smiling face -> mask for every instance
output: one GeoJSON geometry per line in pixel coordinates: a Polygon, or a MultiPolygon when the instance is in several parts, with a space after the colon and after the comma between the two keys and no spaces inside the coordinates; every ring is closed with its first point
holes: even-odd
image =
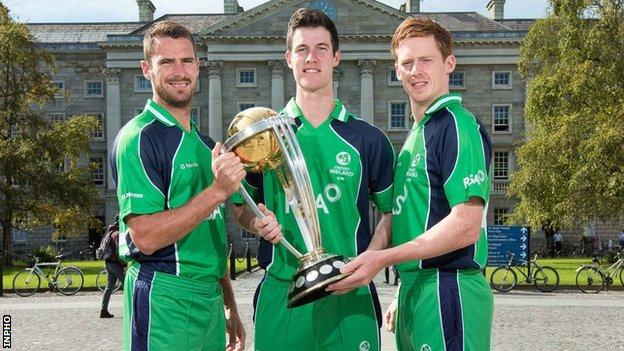
{"type": "Polygon", "coordinates": [[[444,58],[435,40],[433,35],[419,37],[411,37],[402,41],[397,48],[395,65],[398,79],[402,81],[403,86],[410,99],[413,109],[416,107],[427,107],[437,98],[449,92],[449,74],[455,69],[455,58],[452,54],[444,58]]]}
{"type": "Polygon", "coordinates": [[[170,106],[176,108],[186,108],[190,106],[191,98],[195,90],[195,86],[199,73],[199,63],[195,55],[192,44],[187,38],[154,37],[154,49],[153,53],[148,61],[142,61],[141,64],[144,76],[151,81],[153,89],[154,100],[165,107],[170,106]]]}
{"type": "Polygon", "coordinates": [[[285,56],[288,67],[292,69],[297,88],[301,88],[308,92],[316,92],[323,91],[328,93],[332,93],[333,72],[333,68],[339,64],[340,59],[340,55],[339,51],[333,52],[330,32],[324,28],[320,27],[313,28],[298,28],[293,32],[291,49],[285,52],[285,56]]]}

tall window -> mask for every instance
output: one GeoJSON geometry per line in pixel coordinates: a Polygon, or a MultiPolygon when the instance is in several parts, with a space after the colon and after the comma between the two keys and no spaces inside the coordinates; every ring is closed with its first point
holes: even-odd
{"type": "Polygon", "coordinates": [[[493,124],[492,122],[493,129],[493,133],[500,132],[511,132],[510,121],[511,121],[510,116],[511,105],[493,105],[492,114],[493,112],[493,124]]]}
{"type": "Polygon", "coordinates": [[[53,82],[53,86],[59,90],[55,93],[55,97],[58,98],[63,98],[64,96],[64,89],[65,91],[64,81],[60,80],[54,80],[53,82]]]}
{"type": "Polygon", "coordinates": [[[401,83],[397,76],[397,74],[396,70],[394,66],[389,66],[388,69],[388,85],[401,85],[401,83]]]}
{"type": "Polygon", "coordinates": [[[407,102],[389,102],[389,129],[407,129],[407,102]]]}
{"type": "Polygon", "coordinates": [[[104,126],[103,115],[99,113],[89,113],[88,115],[95,117],[98,123],[98,125],[93,129],[91,133],[93,139],[103,139],[104,137],[104,126]]]}
{"type": "Polygon", "coordinates": [[[97,157],[91,157],[90,160],[92,168],[91,169],[91,178],[94,185],[104,185],[104,158],[99,156],[95,156],[97,157]]]}
{"type": "Polygon", "coordinates": [[[509,209],[507,208],[501,208],[497,207],[495,208],[494,209],[494,215],[493,224],[496,225],[505,225],[507,224],[507,220],[509,209]]]}
{"type": "Polygon", "coordinates": [[[240,102],[238,103],[239,111],[247,110],[245,109],[251,108],[256,106],[256,103],[254,102],[240,102]]]}
{"type": "Polygon", "coordinates": [[[509,176],[509,151],[494,151],[494,167],[493,171],[494,175],[493,180],[507,180],[509,176]]]}
{"type": "Polygon", "coordinates": [[[511,89],[512,87],[511,72],[509,71],[493,71],[492,78],[492,85],[493,89],[511,89]]]}
{"type": "Polygon", "coordinates": [[[200,116],[199,109],[198,107],[194,107],[192,108],[191,109],[190,116],[191,120],[193,120],[199,130],[200,126],[200,116]]]}
{"type": "Polygon", "coordinates": [[[237,87],[257,87],[256,78],[256,68],[252,68],[247,67],[247,68],[236,68],[237,82],[237,87]]]}
{"type": "Polygon", "coordinates": [[[142,75],[135,75],[135,92],[151,92],[151,82],[142,75]]]}
{"type": "Polygon", "coordinates": [[[452,89],[463,89],[464,87],[464,72],[452,72],[449,76],[449,88],[452,89]]]}
{"type": "Polygon", "coordinates": [[[103,85],[102,81],[85,81],[85,97],[90,98],[99,98],[103,97],[103,85]]]}
{"type": "Polygon", "coordinates": [[[244,229],[241,229],[241,235],[243,239],[254,239],[258,237],[255,234],[244,229]]]}
{"type": "Polygon", "coordinates": [[[47,113],[48,121],[53,124],[57,123],[62,122],[65,120],[65,113],[47,113]]]}

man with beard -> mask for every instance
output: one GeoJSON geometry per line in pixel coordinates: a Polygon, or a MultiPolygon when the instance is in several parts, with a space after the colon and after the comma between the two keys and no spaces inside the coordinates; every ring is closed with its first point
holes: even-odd
{"type": "Polygon", "coordinates": [[[192,34],[182,25],[169,21],[162,21],[153,26],[144,36],[144,59],[141,63],[143,74],[152,84],[153,98],[148,100],[142,113],[130,120],[117,135],[111,154],[112,173],[117,185],[120,225],[119,255],[129,263],[124,286],[124,350],[224,350],[226,346],[226,327],[229,337],[228,350],[244,349],[244,330],[239,318],[229,278],[226,274],[226,235],[223,209],[225,200],[237,190],[245,172],[239,158],[232,153],[221,153],[222,146],[201,133],[190,118],[191,98],[200,71],[192,34]]]}

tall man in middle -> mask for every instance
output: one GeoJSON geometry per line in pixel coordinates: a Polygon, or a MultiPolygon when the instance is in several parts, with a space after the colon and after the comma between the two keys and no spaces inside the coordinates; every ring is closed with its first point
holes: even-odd
{"type": "MultiPolygon", "coordinates": [[[[282,112],[294,118],[297,125],[296,132],[310,175],[319,218],[323,247],[329,252],[353,257],[368,249],[378,249],[388,246],[388,233],[379,229],[372,235],[369,228],[369,208],[371,200],[382,214],[382,222],[388,221],[392,206],[393,186],[394,150],[389,140],[381,131],[349,112],[340,100],[333,98],[333,70],[340,62],[338,35],[334,23],[325,13],[311,9],[299,9],[292,16],[288,25],[285,59],[293,74],[296,85],[296,96],[290,100],[282,112]]],[[[268,216],[261,220],[256,218],[247,206],[238,206],[234,211],[238,221],[243,227],[262,236],[259,251],[259,260],[266,273],[257,289],[254,300],[255,314],[255,349],[260,351],[317,350],[380,350],[381,312],[374,285],[368,285],[341,296],[331,295],[310,304],[290,309],[286,308],[289,282],[298,266],[298,260],[280,244],[276,244],[282,235],[300,251],[305,252],[305,245],[294,217],[288,208],[282,188],[274,172],[269,171],[261,175],[248,175],[246,185],[256,200],[267,205],[259,207],[268,216]]],[[[240,198],[234,198],[234,202],[240,205],[244,203],[240,198]]]]}

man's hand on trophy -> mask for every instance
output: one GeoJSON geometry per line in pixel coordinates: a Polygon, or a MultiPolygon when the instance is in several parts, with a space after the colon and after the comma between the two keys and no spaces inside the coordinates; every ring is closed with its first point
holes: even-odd
{"type": "Polygon", "coordinates": [[[279,225],[273,212],[268,209],[264,204],[258,204],[258,207],[260,210],[266,217],[261,219],[256,217],[252,220],[252,225],[255,230],[261,237],[275,245],[277,243],[282,239],[281,225],[279,225]]]}
{"type": "Polygon", "coordinates": [[[227,196],[229,196],[240,188],[240,183],[246,174],[244,167],[239,157],[238,157],[232,152],[222,152],[223,147],[221,143],[218,141],[212,151],[212,170],[215,177],[214,186],[216,186],[225,192],[227,196]]]}
{"type": "Polygon", "coordinates": [[[343,267],[341,269],[341,273],[346,274],[350,274],[345,278],[328,286],[326,290],[335,295],[338,295],[346,293],[358,287],[366,285],[372,280],[383,267],[381,256],[381,251],[367,250],[343,267]]]}

